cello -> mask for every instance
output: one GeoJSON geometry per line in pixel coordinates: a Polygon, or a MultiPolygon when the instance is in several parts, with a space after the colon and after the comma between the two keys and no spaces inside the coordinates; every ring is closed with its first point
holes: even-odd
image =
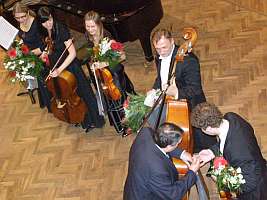
{"type": "MultiPolygon", "coordinates": [[[[76,91],[77,89],[77,81],[74,75],[70,72],[64,69],[58,76],[53,78],[49,76],[46,79],[46,83],[48,90],[52,93],[51,106],[51,110],[54,116],[60,120],[64,121],[68,123],[76,124],[82,122],[84,118],[87,111],[87,107],[83,100],[78,96],[76,91]]],[[[53,69],[50,64],[51,72],[55,70],[59,62],[65,53],[68,49],[73,43],[71,42],[69,46],[65,48],[61,55],[53,67],[53,69]]],[[[53,52],[53,42],[51,38],[46,39],[48,55],[53,52]]]]}

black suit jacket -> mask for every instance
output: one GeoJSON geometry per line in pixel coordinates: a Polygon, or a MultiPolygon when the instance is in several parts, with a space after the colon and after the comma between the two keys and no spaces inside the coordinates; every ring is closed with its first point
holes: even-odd
{"type": "MultiPolygon", "coordinates": [[[[189,170],[186,176],[182,179],[178,181],[178,174],[176,169],[174,165],[170,159],[156,146],[152,137],[152,129],[148,128],[143,128],[136,138],[130,150],[128,173],[124,188],[123,200],[128,200],[177,200],[181,199],[196,181],[196,176],[194,172],[189,170]]],[[[182,152],[183,151],[178,149],[170,153],[171,156],[179,158],[182,152]]]]}
{"type": "MultiPolygon", "coordinates": [[[[187,99],[189,102],[190,108],[192,109],[198,104],[206,101],[204,93],[202,89],[201,80],[200,67],[198,58],[192,53],[189,53],[187,57],[186,55],[183,62],[177,62],[175,73],[176,79],[175,78],[176,85],[179,91],[179,99],[187,99]]],[[[153,88],[154,89],[161,89],[161,79],[160,75],[161,65],[161,60],[159,59],[159,55],[156,55],[155,60],[157,68],[157,76],[154,83],[153,88]]],[[[174,63],[175,57],[177,53],[178,47],[179,46],[175,46],[172,56],[172,62],[170,63],[174,63]]],[[[173,64],[170,66],[169,73],[169,79],[170,79],[173,67],[173,64]]]]}
{"type": "MultiPolygon", "coordinates": [[[[240,199],[262,200],[267,199],[266,191],[267,187],[267,177],[266,162],[262,155],[255,136],[254,131],[251,125],[246,121],[238,115],[234,113],[228,113],[223,117],[229,121],[229,130],[225,142],[223,155],[225,159],[229,162],[230,166],[236,167],[240,167],[243,175],[246,182],[242,187],[243,192],[239,198],[240,199]]],[[[218,153],[219,149],[219,142],[210,149],[215,153],[218,153]]]]}

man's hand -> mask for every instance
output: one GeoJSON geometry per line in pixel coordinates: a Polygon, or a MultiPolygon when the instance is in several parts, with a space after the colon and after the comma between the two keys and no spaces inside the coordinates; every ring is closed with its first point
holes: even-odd
{"type": "Polygon", "coordinates": [[[149,90],[146,95],[147,95],[144,101],[144,105],[151,107],[153,107],[154,104],[156,100],[156,90],[154,89],[150,90],[149,90]]]}
{"type": "Polygon", "coordinates": [[[185,151],[183,151],[180,157],[183,161],[188,162],[190,162],[190,164],[193,160],[191,154],[185,151]]]}
{"type": "Polygon", "coordinates": [[[199,170],[200,166],[200,159],[197,157],[193,157],[192,160],[192,162],[190,166],[189,165],[189,169],[195,172],[196,174],[198,170],[199,170]]]}
{"type": "Polygon", "coordinates": [[[166,92],[167,95],[175,97],[177,100],[178,98],[178,93],[179,95],[178,91],[179,92],[177,87],[174,81],[173,80],[166,92]]]}
{"type": "Polygon", "coordinates": [[[205,165],[206,163],[212,160],[215,156],[211,150],[210,149],[206,149],[199,152],[199,157],[201,162],[201,166],[205,165]]]}

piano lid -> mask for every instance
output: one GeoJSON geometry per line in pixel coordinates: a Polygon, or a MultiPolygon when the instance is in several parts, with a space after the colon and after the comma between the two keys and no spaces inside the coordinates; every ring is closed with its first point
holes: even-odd
{"type": "Polygon", "coordinates": [[[134,11],[138,9],[148,5],[154,2],[156,0],[78,0],[80,1],[74,0],[64,0],[66,1],[58,0],[48,0],[48,5],[52,5],[59,8],[61,6],[68,5],[71,7],[76,7],[77,9],[82,11],[82,13],[86,13],[87,11],[94,10],[102,14],[115,14],[134,11]]]}

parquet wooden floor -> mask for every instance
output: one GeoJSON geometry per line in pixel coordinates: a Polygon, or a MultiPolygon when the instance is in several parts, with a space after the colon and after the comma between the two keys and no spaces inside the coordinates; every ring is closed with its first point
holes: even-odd
{"type": "MultiPolygon", "coordinates": [[[[0,95],[0,144],[1,148],[0,157],[0,200],[118,200],[122,199],[122,191],[127,172],[128,152],[135,135],[124,138],[117,136],[113,128],[107,124],[103,129],[94,130],[87,134],[80,128],[74,127],[57,120],[45,110],[39,108],[37,104],[31,104],[29,97],[25,96],[17,97],[17,93],[23,90],[22,86],[9,84],[6,71],[0,67],[0,82],[1,86],[0,95]]],[[[188,26],[194,26],[198,31],[199,36],[194,51],[200,58],[203,86],[208,100],[218,105],[224,112],[231,111],[237,112],[250,121],[255,128],[255,132],[265,158],[267,159],[267,137],[265,133],[267,126],[267,85],[267,68],[265,63],[267,59],[266,47],[267,43],[267,2],[263,0],[189,0],[185,1],[179,0],[162,0],[164,11],[164,17],[159,26],[172,28],[178,42],[180,42],[182,28],[188,26]]],[[[141,48],[138,42],[125,43],[128,60],[125,64],[127,73],[133,81],[138,92],[144,92],[151,88],[155,75],[155,69],[145,70],[142,65],[144,61],[141,48]]],[[[210,192],[211,199],[217,199],[216,190],[213,183],[206,179],[210,192]]],[[[190,199],[197,200],[193,190],[190,199]]],[[[1,49],[0,58],[1,62],[5,52],[1,49]]]]}

